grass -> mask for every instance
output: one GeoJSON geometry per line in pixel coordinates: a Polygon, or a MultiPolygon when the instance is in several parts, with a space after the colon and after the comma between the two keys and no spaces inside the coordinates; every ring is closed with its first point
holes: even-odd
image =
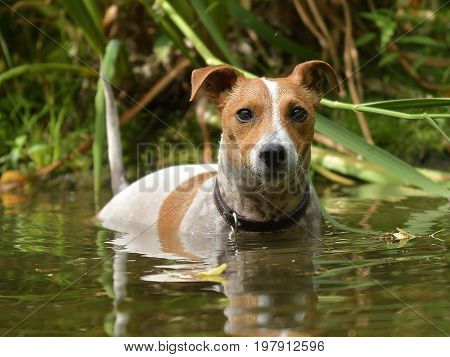
{"type": "MultiPolygon", "coordinates": [[[[268,2],[257,2],[250,8],[236,0],[220,3],[214,0],[168,1],[163,0],[132,2],[122,0],[100,3],[90,0],[83,0],[75,7],[71,1],[59,0],[50,3],[13,1],[2,10],[5,15],[0,27],[0,93],[0,172],[18,168],[27,175],[53,163],[74,149],[91,134],[94,138],[93,158],[85,160],[70,160],[61,170],[79,170],[81,165],[93,165],[95,193],[99,192],[105,160],[104,103],[102,87],[98,80],[100,60],[108,64],[108,78],[132,97],[139,98],[152,80],[157,79],[164,67],[170,66],[181,54],[189,58],[195,67],[226,62],[247,70],[246,74],[280,75],[293,64],[312,58],[329,59],[342,76],[345,56],[334,58],[299,17],[291,3],[286,3],[283,19],[279,16],[275,5],[268,2]],[[30,23],[42,26],[38,32],[30,23]],[[105,14],[112,17],[107,25],[105,14]],[[50,38],[54,39],[62,45],[58,47],[50,38]],[[111,10],[113,6],[117,7],[115,16],[111,10]],[[134,32],[132,24],[141,31],[134,32]]],[[[432,192],[448,197],[448,191],[425,177],[399,157],[418,164],[427,157],[447,157],[449,108],[448,87],[449,68],[445,53],[448,39],[442,36],[447,23],[445,13],[437,12],[433,19],[426,20],[427,9],[424,1],[405,9],[403,2],[395,2],[391,8],[377,8],[370,10],[363,4],[355,5],[351,12],[355,49],[363,64],[374,57],[373,48],[383,52],[361,71],[362,81],[355,84],[362,88],[366,98],[364,103],[353,103],[349,93],[338,101],[323,99],[316,129],[332,140],[345,146],[375,164],[398,182],[415,185],[432,192]],[[370,146],[357,134],[360,128],[354,116],[356,112],[364,114],[377,146],[370,146]],[[416,30],[403,36],[405,28],[421,24],[416,30]],[[385,50],[397,38],[402,40],[385,50]]],[[[178,80],[151,108],[186,137],[201,142],[194,125],[186,125],[186,121],[193,120],[186,104],[187,76],[178,80]],[[166,106],[180,113],[177,118],[167,119],[166,106]]],[[[126,163],[136,165],[135,146],[138,141],[156,142],[162,137],[176,141],[176,136],[157,122],[148,122],[148,116],[140,112],[123,133],[126,163]]],[[[120,92],[118,103],[120,109],[135,104],[120,92]]],[[[329,18],[322,18],[330,32],[341,31],[329,18]]],[[[359,180],[365,180],[363,171],[352,175],[359,180]]],[[[339,167],[326,166],[326,169],[339,173],[339,167]]],[[[215,141],[220,130],[211,127],[215,141]]],[[[336,54],[342,50],[336,39],[336,54]]]]}

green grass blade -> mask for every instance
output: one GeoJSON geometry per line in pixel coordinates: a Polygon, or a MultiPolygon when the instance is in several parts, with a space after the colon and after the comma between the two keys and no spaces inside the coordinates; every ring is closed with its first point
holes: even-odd
{"type": "Polygon", "coordinates": [[[367,160],[384,168],[387,172],[400,178],[404,184],[416,186],[435,194],[443,197],[450,198],[450,191],[427,178],[410,165],[391,154],[376,146],[367,144],[361,137],[339,126],[330,120],[316,112],[316,130],[326,136],[338,143],[359,154],[367,160]]]}
{"type": "Polygon", "coordinates": [[[318,165],[334,172],[366,182],[384,184],[396,184],[400,185],[404,182],[394,175],[387,172],[381,167],[365,160],[361,160],[357,158],[342,154],[313,145],[312,147],[311,164],[318,165]]]}
{"type": "Polygon", "coordinates": [[[229,64],[236,66],[238,66],[238,64],[228,45],[219,29],[216,25],[213,20],[209,15],[203,0],[192,0],[190,1],[200,20],[206,28],[213,39],[222,52],[229,64]]]}
{"type": "MultiPolygon", "coordinates": [[[[106,117],[105,99],[104,90],[101,78],[99,78],[95,100],[95,130],[93,148],[93,160],[94,182],[94,190],[96,203],[98,204],[101,184],[101,177],[104,155],[105,141],[106,125],[105,121],[106,117]]],[[[121,46],[120,40],[111,40],[108,44],[106,48],[102,63],[103,76],[111,83],[115,75],[121,46]]]]}
{"type": "Polygon", "coordinates": [[[70,73],[76,74],[87,77],[94,76],[97,74],[90,69],[86,67],[78,65],[62,63],[35,63],[33,64],[27,64],[18,66],[10,69],[0,74],[0,86],[6,81],[13,78],[23,75],[32,74],[49,74],[60,71],[65,73],[69,72],[70,73]]]}
{"type": "Polygon", "coordinates": [[[190,60],[192,64],[198,67],[201,65],[192,55],[180,37],[179,33],[173,23],[163,14],[162,15],[157,11],[153,8],[154,2],[147,0],[139,0],[142,4],[158,26],[165,32],[167,36],[171,38],[177,48],[181,51],[184,56],[190,60]]]}
{"type": "Polygon", "coordinates": [[[238,0],[228,0],[227,3],[230,14],[241,26],[251,29],[257,33],[259,37],[271,45],[280,48],[286,52],[296,56],[302,60],[307,60],[320,58],[320,54],[319,54],[307,47],[302,46],[280,33],[280,31],[272,28],[266,24],[252,12],[247,10],[240,5],[238,0]]]}
{"type": "Polygon", "coordinates": [[[90,12],[83,1],[63,0],[59,0],[59,1],[65,9],[70,17],[71,17],[78,26],[82,28],[84,35],[89,43],[96,52],[101,55],[105,46],[105,38],[102,29],[96,25],[96,20],[92,16],[90,12]]]}
{"type": "Polygon", "coordinates": [[[102,60],[103,62],[103,73],[107,80],[111,82],[116,74],[117,68],[117,62],[122,49],[122,45],[120,41],[116,39],[111,39],[108,43],[105,50],[105,53],[102,60]]]}
{"type": "MultiPolygon", "coordinates": [[[[206,63],[206,64],[210,66],[223,64],[223,62],[212,54],[212,53],[203,42],[196,34],[195,32],[188,24],[176,11],[171,5],[168,1],[160,0],[160,5],[167,15],[175,24],[183,34],[186,38],[190,40],[197,51],[201,56],[206,63]]],[[[244,70],[240,68],[238,68],[242,73],[248,77],[256,77],[255,75],[244,70]]]]}
{"type": "Polygon", "coordinates": [[[449,139],[447,135],[442,129],[428,114],[424,113],[424,117],[430,125],[440,132],[443,137],[448,141],[449,141],[449,139]]]}
{"type": "MultiPolygon", "coordinates": [[[[322,97],[321,104],[330,108],[336,109],[340,109],[356,111],[377,114],[389,116],[403,119],[414,120],[421,120],[425,119],[424,113],[408,113],[401,111],[396,111],[391,109],[381,108],[369,105],[364,104],[355,104],[329,100],[322,97]]],[[[432,118],[450,118],[450,114],[439,113],[439,114],[434,113],[432,114],[427,114],[432,118]]]]}
{"type": "Polygon", "coordinates": [[[102,15],[98,5],[100,5],[99,4],[98,0],[83,0],[84,5],[92,20],[92,21],[96,28],[96,31],[101,34],[104,38],[104,34],[102,24],[102,15]]]}
{"type": "Polygon", "coordinates": [[[437,107],[446,106],[450,106],[450,98],[421,98],[417,99],[409,99],[391,100],[366,103],[362,104],[365,106],[368,106],[387,109],[403,109],[422,108],[437,107]]]}
{"type": "Polygon", "coordinates": [[[323,205],[321,200],[319,200],[320,209],[323,217],[326,220],[338,229],[345,231],[347,231],[365,235],[369,234],[372,235],[379,235],[383,233],[379,231],[374,231],[369,229],[357,228],[351,227],[339,222],[334,218],[330,215],[323,205]]]}
{"type": "Polygon", "coordinates": [[[2,50],[5,61],[6,67],[9,68],[13,67],[13,63],[10,51],[4,37],[2,32],[0,28],[0,47],[2,50]]]}
{"type": "MultiPolygon", "coordinates": [[[[331,150],[322,148],[313,144],[312,148],[311,163],[335,172],[339,174],[351,177],[366,182],[382,184],[395,184],[399,185],[403,184],[403,180],[392,174],[388,173],[385,169],[366,160],[354,157],[331,150]]],[[[414,168],[433,181],[439,182],[447,187],[450,182],[450,173],[428,169],[414,168]]]]}
{"type": "Polygon", "coordinates": [[[163,10],[179,29],[183,33],[185,37],[189,39],[203,58],[208,65],[217,65],[223,63],[218,59],[216,58],[208,48],[197,35],[193,29],[189,26],[187,22],[183,19],[169,2],[170,1],[160,0],[159,4],[163,10]]]}

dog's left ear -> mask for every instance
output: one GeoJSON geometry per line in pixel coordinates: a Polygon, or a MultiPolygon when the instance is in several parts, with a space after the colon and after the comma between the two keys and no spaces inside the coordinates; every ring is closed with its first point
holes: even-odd
{"type": "Polygon", "coordinates": [[[319,101],[323,96],[325,91],[327,90],[323,84],[325,79],[328,85],[329,91],[333,91],[336,93],[340,93],[340,88],[337,76],[333,68],[328,63],[321,61],[309,61],[297,65],[289,77],[293,78],[298,83],[317,94],[319,101]]]}
{"type": "Polygon", "coordinates": [[[194,70],[192,73],[191,81],[192,89],[190,100],[191,102],[195,97],[199,90],[203,88],[209,100],[211,100],[215,105],[220,105],[224,94],[231,90],[238,80],[240,78],[244,78],[244,75],[230,65],[225,64],[216,66],[202,68],[194,70]]]}

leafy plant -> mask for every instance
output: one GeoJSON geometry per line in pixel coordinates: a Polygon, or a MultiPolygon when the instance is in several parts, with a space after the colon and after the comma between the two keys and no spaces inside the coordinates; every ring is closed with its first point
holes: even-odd
{"type": "MultiPolygon", "coordinates": [[[[355,84],[366,91],[358,103],[348,94],[336,101],[323,98],[317,121],[317,131],[335,143],[357,152],[359,158],[328,149],[334,157],[346,155],[349,161],[356,160],[369,170],[347,170],[341,166],[319,166],[323,161],[316,149],[315,166],[360,180],[373,180],[375,176],[387,182],[412,184],[445,196],[448,192],[387,151],[418,165],[430,155],[442,165],[448,145],[448,81],[450,64],[447,58],[448,39],[445,35],[448,22],[444,12],[435,8],[432,17],[425,3],[393,2],[390,8],[356,2],[345,16],[345,0],[334,2],[330,11],[313,13],[322,6],[323,2],[248,2],[235,0],[224,2],[213,0],[168,1],[164,0],[132,2],[121,0],[101,2],[86,0],[77,2],[62,0],[47,2],[39,0],[34,2],[14,1],[7,3],[0,27],[0,91],[0,171],[19,168],[26,173],[35,172],[68,157],[66,168],[74,169],[93,164],[95,190],[98,196],[105,159],[104,98],[98,76],[101,62],[109,67],[106,74],[120,90],[119,107],[134,105],[133,98],[139,98],[152,83],[182,55],[189,59],[194,67],[228,62],[240,68],[252,69],[244,73],[249,76],[256,72],[275,77],[302,60],[322,58],[331,62],[341,75],[346,74],[345,53],[348,33],[355,35],[353,52],[360,55],[360,64],[354,74],[364,79],[355,84]],[[367,115],[368,127],[378,146],[367,145],[355,132],[360,130],[354,114],[367,115]],[[77,147],[88,140],[89,136],[94,136],[93,160],[80,156],[77,147]],[[134,83],[124,96],[125,78],[134,83]],[[304,16],[299,18],[298,3],[304,16]],[[327,37],[331,32],[334,39],[331,43],[327,37]],[[328,17],[330,13],[338,14],[338,18],[328,17]],[[281,5],[283,17],[276,11],[281,5]],[[398,99],[399,94],[412,99],[398,99]]],[[[186,106],[185,93],[179,89],[188,85],[184,76],[152,110],[160,115],[186,137],[196,142],[202,139],[193,128],[196,124],[186,106]],[[166,106],[176,107],[169,119],[164,111],[166,106]]],[[[156,121],[150,121],[142,111],[124,133],[125,159],[131,167],[135,162],[134,143],[140,140],[158,141],[162,137],[169,141],[180,137],[156,121]]],[[[214,140],[220,133],[214,126],[212,136],[214,140]]]]}
{"type": "MultiPolygon", "coordinates": [[[[373,145],[369,145],[365,141],[354,134],[330,121],[317,112],[316,117],[316,130],[320,133],[330,138],[334,141],[361,155],[366,159],[382,167],[391,174],[399,178],[403,183],[417,186],[434,193],[446,197],[450,197],[450,192],[445,188],[425,177],[418,171],[403,161],[398,159],[379,148],[373,145]]],[[[432,119],[436,117],[450,117],[450,115],[444,114],[428,114],[424,113],[416,114],[409,114],[388,109],[382,109],[384,105],[394,105],[391,101],[384,104],[379,102],[377,105],[354,104],[350,104],[322,99],[321,104],[331,108],[358,111],[381,114],[406,119],[432,119]]],[[[194,46],[204,59],[207,64],[216,64],[221,62],[218,58],[214,57],[199,37],[194,32],[187,23],[167,1],[161,0],[159,3],[166,13],[179,28],[182,33],[191,41],[194,46]]],[[[215,31],[215,39],[219,41],[222,46],[226,45],[222,37],[215,31]]],[[[211,26],[212,21],[208,18],[208,13],[202,13],[203,20],[211,26]]],[[[444,105],[450,103],[445,98],[439,102],[444,105]]],[[[422,100],[415,105],[426,105],[426,100],[422,100]]],[[[437,105],[438,101],[434,100],[427,105],[437,105]]],[[[268,30],[267,25],[264,25],[264,33],[268,30]]],[[[255,75],[247,73],[251,77],[255,75]]],[[[230,2],[236,6],[235,2],[230,2]]]]}

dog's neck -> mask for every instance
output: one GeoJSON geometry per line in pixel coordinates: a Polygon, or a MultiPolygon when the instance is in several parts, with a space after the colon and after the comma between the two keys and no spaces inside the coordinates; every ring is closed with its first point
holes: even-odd
{"type": "Polygon", "coordinates": [[[227,205],[236,213],[248,219],[264,221],[277,220],[289,213],[299,204],[303,197],[307,183],[306,171],[299,170],[297,175],[289,180],[278,183],[277,185],[264,183],[257,179],[248,172],[235,167],[228,158],[225,146],[222,141],[219,150],[218,169],[217,178],[220,191],[223,198],[227,205]]]}

